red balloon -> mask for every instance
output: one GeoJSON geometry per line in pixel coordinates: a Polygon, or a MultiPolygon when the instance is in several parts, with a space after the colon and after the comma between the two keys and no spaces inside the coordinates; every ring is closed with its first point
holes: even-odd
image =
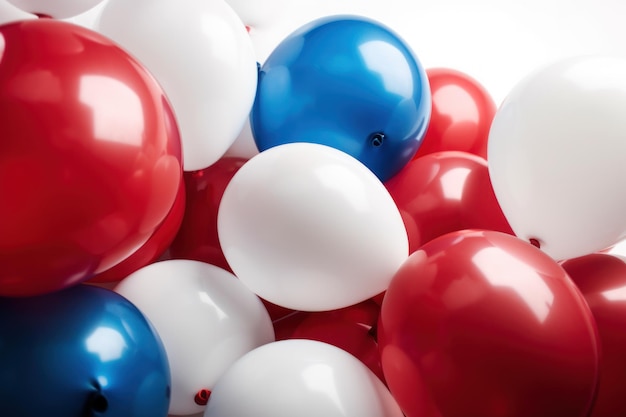
{"type": "Polygon", "coordinates": [[[372,299],[349,307],[337,310],[318,312],[297,312],[281,320],[274,322],[276,340],[295,339],[305,339],[321,341],[343,349],[357,358],[383,381],[384,379],[374,329],[377,324],[380,308],[372,299]]]}
{"type": "Polygon", "coordinates": [[[166,251],[174,238],[182,222],[185,209],[185,190],[184,183],[181,179],[178,193],[173,206],[166,218],[145,244],[144,244],[127,258],[113,267],[97,275],[89,280],[90,283],[118,282],[125,278],[137,270],[158,260],[162,254],[166,251]]]}
{"type": "Polygon", "coordinates": [[[383,301],[378,332],[382,366],[390,391],[408,417],[436,416],[449,417],[552,417],[556,416],[583,417],[588,415],[595,395],[598,378],[599,356],[595,324],[590,310],[579,291],[559,264],[534,246],[508,234],[491,231],[460,231],[450,233],[433,240],[411,255],[393,278],[383,301]]]}
{"type": "Polygon", "coordinates": [[[187,259],[201,261],[215,265],[232,272],[225,258],[220,245],[217,228],[217,218],[219,206],[224,192],[228,184],[237,171],[247,160],[243,158],[233,157],[224,157],[209,167],[201,170],[183,173],[186,192],[186,207],[182,223],[176,236],[169,249],[169,256],[174,259],[187,259]]]}
{"type": "Polygon", "coordinates": [[[41,19],[0,25],[0,195],[0,296],[29,296],[54,291],[75,284],[112,267],[126,258],[149,238],[166,217],[175,201],[182,175],[180,144],[177,128],[170,119],[171,109],[163,91],[149,72],[123,49],[98,33],[63,21],[41,19]]]}
{"type": "Polygon", "coordinates": [[[395,176],[384,184],[396,203],[404,221],[408,236],[410,253],[416,251],[420,246],[437,237],[453,231],[468,229],[482,229],[514,234],[497,201],[490,179],[486,159],[469,153],[457,151],[445,151],[431,154],[412,160],[395,176]]]}
{"type": "MultiPolygon", "coordinates": [[[[238,157],[223,157],[214,164],[202,170],[183,173],[186,194],[185,213],[177,234],[164,256],[165,259],[189,259],[208,263],[232,272],[221,248],[217,228],[217,217],[220,203],[224,192],[231,179],[247,159],[238,157]]],[[[278,306],[267,301],[262,300],[273,321],[291,314],[293,310],[278,306]]]]}
{"type": "Polygon", "coordinates": [[[583,294],[594,316],[599,332],[602,359],[598,394],[591,417],[610,417],[626,415],[626,396],[624,396],[624,388],[626,381],[626,260],[622,257],[605,254],[591,254],[586,256],[565,261],[562,266],[583,294]]]}
{"type": "Polygon", "coordinates": [[[490,127],[496,112],[497,106],[487,90],[476,80],[466,74],[456,70],[445,68],[433,68],[426,71],[431,91],[432,103],[432,110],[429,126],[422,142],[414,158],[436,152],[452,150],[463,151],[487,158],[487,141],[490,127]]]}

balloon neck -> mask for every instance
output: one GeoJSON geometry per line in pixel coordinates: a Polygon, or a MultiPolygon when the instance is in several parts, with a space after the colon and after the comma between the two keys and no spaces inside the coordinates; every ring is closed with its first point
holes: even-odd
{"type": "Polygon", "coordinates": [[[46,14],[38,13],[32,13],[40,19],[52,19],[52,16],[46,14]]]}
{"type": "Polygon", "coordinates": [[[109,406],[107,398],[100,392],[95,392],[88,398],[83,417],[93,417],[96,413],[99,414],[106,412],[108,410],[109,406]]]}
{"type": "Polygon", "coordinates": [[[374,147],[378,147],[382,146],[383,142],[384,142],[385,136],[383,133],[378,132],[371,135],[370,140],[371,145],[374,147]]]}
{"type": "Polygon", "coordinates": [[[541,247],[540,241],[539,240],[535,238],[530,238],[532,239],[529,239],[530,244],[540,249],[541,247]]]}
{"type": "Polygon", "coordinates": [[[196,394],[194,399],[195,403],[201,406],[205,406],[207,404],[211,394],[211,391],[207,389],[202,389],[196,394]]]}

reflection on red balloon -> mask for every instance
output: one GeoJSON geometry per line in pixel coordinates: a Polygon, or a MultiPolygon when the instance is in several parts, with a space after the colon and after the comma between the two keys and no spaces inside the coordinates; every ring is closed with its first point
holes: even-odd
{"type": "Polygon", "coordinates": [[[449,232],[466,229],[481,229],[499,231],[513,235],[513,233],[497,201],[491,184],[486,160],[470,153],[457,151],[445,151],[426,155],[411,161],[402,171],[384,184],[398,206],[406,227],[409,239],[409,245],[411,253],[430,240],[449,232]]]}
{"type": "Polygon", "coordinates": [[[626,357],[624,353],[626,349],[626,259],[618,256],[603,254],[591,254],[586,256],[565,261],[562,265],[584,296],[594,316],[599,332],[602,359],[598,394],[591,417],[610,417],[626,415],[626,396],[624,396],[624,387],[626,383],[626,357]]]}
{"type": "Polygon", "coordinates": [[[485,88],[476,80],[464,73],[453,69],[443,68],[431,68],[426,71],[428,76],[432,99],[432,111],[429,126],[423,141],[414,158],[435,152],[452,150],[468,152],[487,159],[487,142],[489,130],[497,108],[493,99],[485,88]]]}
{"type": "Polygon", "coordinates": [[[0,296],[28,296],[54,291],[78,283],[121,262],[148,239],[169,213],[175,200],[182,174],[180,143],[177,129],[170,119],[171,111],[161,87],[141,64],[110,40],[90,30],[65,22],[48,19],[21,21],[0,27],[0,177],[0,296]]]}
{"type": "Polygon", "coordinates": [[[516,237],[493,231],[460,231],[450,233],[433,240],[411,255],[393,278],[384,298],[378,332],[383,370],[390,390],[408,417],[431,415],[450,417],[552,417],[556,416],[583,417],[588,415],[595,395],[598,377],[599,357],[595,324],[589,308],[578,290],[561,267],[545,253],[516,237]]]}

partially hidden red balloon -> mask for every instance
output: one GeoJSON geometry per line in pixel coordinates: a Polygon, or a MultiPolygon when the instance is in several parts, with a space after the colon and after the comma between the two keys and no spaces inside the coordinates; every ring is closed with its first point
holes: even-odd
{"type": "Polygon", "coordinates": [[[296,312],[286,318],[274,322],[276,340],[295,339],[304,339],[321,341],[343,349],[357,358],[373,372],[384,382],[378,346],[374,332],[377,324],[380,308],[373,300],[368,300],[356,305],[337,310],[318,312],[296,312]]]}
{"type": "Polygon", "coordinates": [[[214,164],[202,170],[184,172],[183,176],[186,190],[186,200],[185,211],[181,226],[169,249],[169,256],[174,259],[184,259],[195,260],[212,264],[232,272],[223,254],[219,241],[217,229],[217,216],[220,203],[224,192],[231,179],[247,159],[236,157],[223,157],[214,164]]]}
{"type": "Polygon", "coordinates": [[[158,260],[161,256],[169,247],[180,227],[185,210],[185,190],[184,183],[181,179],[177,196],[173,206],[169,213],[162,223],[145,243],[127,258],[113,267],[95,276],[88,281],[91,283],[119,282],[137,270],[158,260]]]}
{"type": "MultiPolygon", "coordinates": [[[[164,255],[164,259],[186,259],[206,262],[232,272],[224,255],[220,245],[217,228],[217,217],[220,203],[224,192],[230,181],[237,171],[246,163],[247,159],[238,157],[223,157],[214,164],[204,169],[196,171],[188,171],[183,173],[186,195],[185,210],[182,222],[174,239],[164,255]]],[[[276,320],[292,313],[293,310],[278,306],[267,301],[262,300],[272,320],[276,320]]]]}
{"type": "Polygon", "coordinates": [[[29,296],[54,291],[81,282],[118,264],[148,240],[170,211],[176,198],[182,174],[179,133],[170,117],[172,113],[164,92],[150,73],[127,52],[105,37],[88,29],[62,21],[39,19],[0,25],[0,196],[0,296],[29,296]]]}
{"type": "Polygon", "coordinates": [[[626,261],[623,257],[606,254],[591,254],[582,257],[564,261],[562,266],[583,294],[594,316],[599,332],[602,359],[598,394],[591,417],[603,417],[626,416],[626,397],[623,390],[626,385],[626,261]]]}
{"type": "Polygon", "coordinates": [[[444,151],[422,156],[412,160],[395,176],[384,184],[396,203],[403,219],[408,235],[410,253],[416,251],[420,246],[437,237],[450,232],[467,229],[482,229],[514,234],[499,205],[490,180],[487,162],[484,158],[465,152],[457,151],[444,151]]]}
{"type": "Polygon", "coordinates": [[[378,335],[383,371],[391,392],[408,417],[438,416],[445,417],[552,417],[556,416],[583,417],[588,415],[596,393],[599,365],[599,350],[596,327],[591,312],[582,295],[560,265],[539,249],[513,236],[498,232],[469,230],[450,233],[433,240],[411,255],[393,278],[383,300],[378,335]]]}
{"type": "Polygon", "coordinates": [[[463,151],[487,158],[487,143],[489,130],[497,109],[495,102],[488,91],[474,78],[458,70],[447,68],[432,68],[426,70],[431,91],[432,103],[432,110],[429,126],[422,143],[414,157],[418,158],[431,153],[450,150],[463,151]]]}

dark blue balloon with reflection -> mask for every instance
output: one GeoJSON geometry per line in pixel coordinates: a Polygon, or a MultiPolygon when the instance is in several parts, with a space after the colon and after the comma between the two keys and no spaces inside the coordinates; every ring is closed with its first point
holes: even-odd
{"type": "Polygon", "coordinates": [[[257,147],[261,151],[277,145],[294,142],[309,142],[327,145],[348,153],[368,166],[383,182],[393,176],[409,162],[417,151],[425,134],[431,114],[431,95],[426,72],[409,46],[387,27],[370,19],[354,16],[330,16],[313,21],[290,35],[279,44],[260,68],[256,99],[251,114],[251,128],[257,147]]]}
{"type": "Polygon", "coordinates": [[[0,298],[0,415],[16,417],[164,417],[168,415],[170,396],[170,373],[166,354],[158,335],[151,325],[135,306],[115,292],[92,286],[81,285],[55,293],[29,298],[0,298]]]}

